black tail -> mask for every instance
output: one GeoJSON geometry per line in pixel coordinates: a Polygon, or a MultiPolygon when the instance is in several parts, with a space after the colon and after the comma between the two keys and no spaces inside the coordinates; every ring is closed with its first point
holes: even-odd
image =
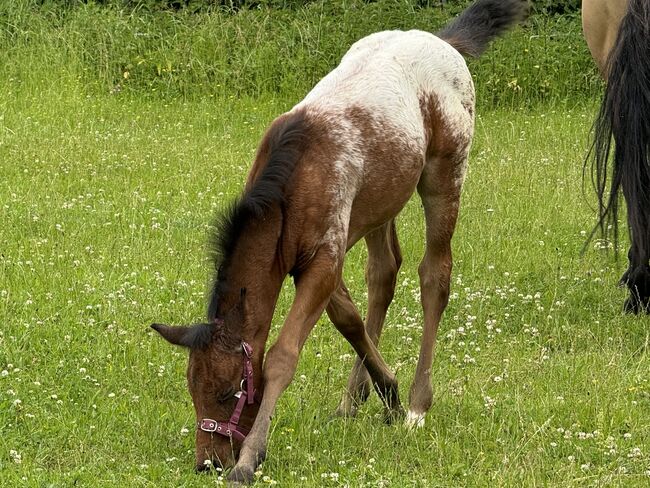
{"type": "Polygon", "coordinates": [[[650,292],[644,282],[650,281],[650,269],[647,264],[650,257],[650,34],[650,3],[646,0],[630,0],[627,13],[621,23],[615,45],[609,56],[607,68],[608,77],[604,98],[594,125],[594,141],[588,157],[592,162],[592,180],[599,199],[599,221],[594,232],[599,229],[604,238],[611,227],[615,247],[618,241],[618,195],[621,188],[627,205],[628,223],[632,246],[629,253],[630,267],[621,280],[631,288],[633,303],[627,303],[626,308],[637,313],[639,305],[646,306],[650,292]],[[609,156],[612,146],[612,136],[615,144],[609,191],[607,187],[609,177],[609,156]]]}
{"type": "Polygon", "coordinates": [[[436,35],[450,44],[462,54],[477,57],[484,52],[490,42],[497,37],[503,34],[515,24],[526,18],[528,11],[528,2],[524,0],[477,0],[448,25],[440,31],[436,35]]]}

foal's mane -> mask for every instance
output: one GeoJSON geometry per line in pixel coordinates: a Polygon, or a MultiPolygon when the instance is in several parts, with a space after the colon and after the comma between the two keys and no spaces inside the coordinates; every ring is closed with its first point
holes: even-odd
{"type": "Polygon", "coordinates": [[[216,220],[210,240],[210,252],[216,273],[212,284],[207,314],[208,321],[212,322],[217,318],[219,299],[227,290],[228,276],[232,263],[233,255],[239,241],[249,224],[265,217],[272,208],[283,208],[286,202],[286,186],[309,141],[310,126],[304,110],[296,110],[275,120],[266,133],[259,147],[255,163],[250,173],[258,175],[248,186],[227,208],[216,220]]]}

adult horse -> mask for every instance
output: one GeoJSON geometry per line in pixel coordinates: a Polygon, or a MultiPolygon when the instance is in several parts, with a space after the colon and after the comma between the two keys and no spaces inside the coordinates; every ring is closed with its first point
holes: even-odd
{"type": "Polygon", "coordinates": [[[338,413],[353,416],[356,406],[368,398],[370,381],[383,400],[388,421],[404,417],[395,379],[376,347],[388,307],[392,299],[401,258],[394,220],[416,188],[422,200],[426,225],[426,249],[419,270],[424,322],[419,358],[411,390],[407,423],[420,426],[432,402],[431,371],[434,345],[439,322],[448,301],[452,261],[451,245],[474,125],[474,85],[462,55],[479,55],[492,40],[525,16],[526,4],[523,0],[478,0],[436,36],[422,31],[389,31],[372,34],[355,43],[342,59],[340,65],[321,80],[300,103],[272,123],[260,145],[242,195],[219,222],[215,243],[217,271],[208,306],[207,323],[187,327],[153,326],[168,342],[190,348],[187,380],[197,416],[196,466],[200,471],[213,462],[227,468],[239,458],[228,479],[248,483],[265,456],[270,422],[277,400],[292,380],[303,343],[324,310],[359,356],[338,413]],[[368,248],[368,314],[365,326],[341,278],[345,252],[364,237],[368,248]],[[272,316],[285,276],[292,275],[296,285],[295,298],[276,341],[263,359],[272,316]]]}
{"type": "Polygon", "coordinates": [[[627,215],[631,246],[628,253],[629,265],[620,282],[628,287],[630,294],[624,305],[626,312],[650,312],[650,150],[650,0],[582,0],[582,15],[584,34],[593,57],[606,81],[605,95],[595,124],[594,141],[591,152],[593,157],[592,174],[599,200],[599,229],[605,234],[608,226],[612,225],[615,243],[617,238],[618,193],[621,189],[627,205],[627,215]],[[610,176],[608,166],[612,138],[614,143],[611,183],[608,190],[607,185],[610,176]]]}

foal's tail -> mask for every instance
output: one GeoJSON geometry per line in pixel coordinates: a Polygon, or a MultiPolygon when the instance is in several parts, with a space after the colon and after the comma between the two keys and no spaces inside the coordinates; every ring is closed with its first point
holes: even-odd
{"type": "MultiPolygon", "coordinates": [[[[596,228],[605,236],[611,224],[615,245],[618,239],[617,219],[619,191],[621,187],[627,204],[629,231],[632,244],[629,255],[630,266],[621,281],[628,285],[632,293],[632,300],[644,302],[650,294],[647,284],[650,280],[648,261],[650,257],[650,49],[650,3],[646,0],[630,0],[628,10],[620,25],[616,42],[608,58],[607,71],[607,84],[602,104],[594,126],[594,141],[587,158],[592,160],[592,180],[599,199],[599,221],[596,228]],[[615,144],[610,187],[607,191],[609,155],[612,145],[612,136],[615,144]]],[[[636,311],[638,303],[627,304],[630,311],[636,311]]]]}
{"type": "Polygon", "coordinates": [[[460,14],[457,18],[440,31],[436,35],[450,44],[463,55],[477,57],[482,54],[493,39],[503,34],[515,24],[525,19],[528,13],[528,2],[524,0],[478,0],[460,14]]]}

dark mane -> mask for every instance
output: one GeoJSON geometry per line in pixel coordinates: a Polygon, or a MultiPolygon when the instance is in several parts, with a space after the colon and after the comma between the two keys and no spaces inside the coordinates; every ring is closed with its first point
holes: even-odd
{"type": "Polygon", "coordinates": [[[219,299],[226,290],[228,270],[231,264],[231,259],[237,244],[248,224],[263,217],[271,208],[284,205],[286,199],[285,190],[286,184],[292,175],[309,139],[310,126],[304,110],[298,110],[274,121],[265,136],[258,150],[257,159],[266,157],[266,161],[256,160],[256,164],[263,164],[263,170],[253,182],[217,219],[210,242],[210,251],[216,272],[211,289],[207,314],[209,322],[217,317],[219,299]]]}

